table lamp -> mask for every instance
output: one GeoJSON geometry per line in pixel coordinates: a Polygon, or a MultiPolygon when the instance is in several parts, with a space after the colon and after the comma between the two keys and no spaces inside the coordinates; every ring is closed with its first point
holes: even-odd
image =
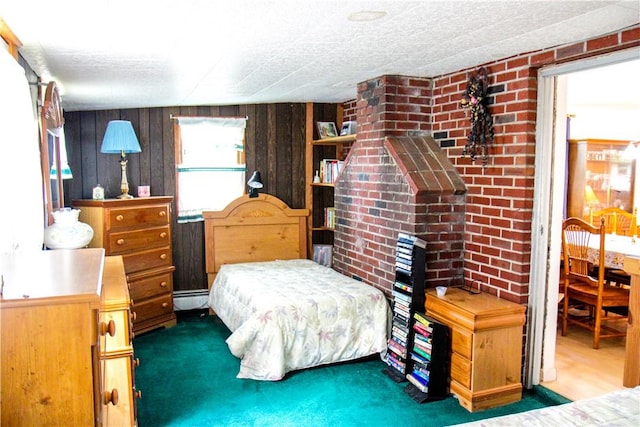
{"type": "Polygon", "coordinates": [[[130,199],[134,197],[129,194],[129,187],[126,172],[127,161],[126,153],[140,153],[141,149],[133,127],[130,121],[114,120],[109,122],[104,136],[101,148],[101,153],[112,154],[121,154],[120,162],[122,175],[121,184],[121,193],[117,198],[126,199],[130,199]]]}
{"type": "Polygon", "coordinates": [[[589,208],[589,220],[590,224],[593,224],[593,208],[594,206],[599,204],[599,201],[594,191],[590,185],[586,185],[585,188],[585,201],[587,205],[589,208]]]}
{"type": "Polygon", "coordinates": [[[247,184],[249,188],[249,197],[252,198],[258,197],[258,189],[263,188],[263,185],[259,171],[254,171],[253,175],[251,177],[247,183],[247,184]]]}

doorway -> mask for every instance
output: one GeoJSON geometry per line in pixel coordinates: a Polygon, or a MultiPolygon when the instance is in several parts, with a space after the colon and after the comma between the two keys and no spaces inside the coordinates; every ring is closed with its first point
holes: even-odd
{"type": "MultiPolygon", "coordinates": [[[[555,361],[559,280],[559,262],[554,261],[560,259],[560,235],[566,197],[567,155],[566,143],[567,137],[566,116],[567,118],[571,75],[588,70],[602,70],[607,67],[632,61],[639,65],[640,49],[636,48],[577,62],[548,67],[539,71],[538,90],[538,124],[536,134],[537,147],[533,213],[532,222],[532,248],[528,329],[527,362],[525,383],[529,386],[557,378],[555,361]]],[[[592,94],[601,89],[608,90],[608,81],[593,81],[592,94]]],[[[625,86],[629,89],[637,86],[633,80],[628,80],[625,86]]],[[[615,75],[610,81],[621,78],[615,75]]]]}

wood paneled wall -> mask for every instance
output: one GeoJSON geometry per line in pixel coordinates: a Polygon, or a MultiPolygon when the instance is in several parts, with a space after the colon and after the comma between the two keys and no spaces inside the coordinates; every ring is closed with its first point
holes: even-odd
{"type": "MultiPolygon", "coordinates": [[[[173,107],[73,112],[65,112],[65,131],[69,161],[73,176],[72,180],[65,181],[65,200],[69,206],[73,199],[88,198],[92,197],[92,188],[99,183],[105,188],[105,195],[108,199],[119,194],[121,174],[118,155],[99,153],[102,140],[108,121],[118,119],[131,121],[139,139],[142,153],[129,155],[127,173],[132,195],[136,194],[138,185],[150,185],[152,195],[175,195],[173,122],[170,116],[239,116],[248,118],[246,133],[246,160],[248,175],[255,170],[260,171],[264,185],[262,192],[277,196],[293,208],[303,208],[305,203],[305,104],[281,103],[221,106],[173,107]]],[[[174,278],[174,290],[207,289],[204,261],[204,238],[203,223],[176,224],[175,219],[176,206],[174,202],[173,239],[175,273],[174,278]]]]}

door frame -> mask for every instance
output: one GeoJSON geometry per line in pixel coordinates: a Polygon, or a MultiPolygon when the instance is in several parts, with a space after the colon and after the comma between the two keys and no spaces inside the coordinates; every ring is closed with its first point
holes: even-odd
{"type": "Polygon", "coordinates": [[[532,218],[531,257],[528,310],[526,359],[524,383],[528,387],[538,384],[542,381],[556,380],[555,353],[559,283],[559,262],[561,250],[561,225],[564,214],[567,169],[566,164],[567,155],[566,142],[566,76],[571,73],[632,60],[638,60],[640,56],[640,47],[625,50],[559,65],[548,66],[540,69],[538,73],[538,85],[534,198],[532,218]]]}

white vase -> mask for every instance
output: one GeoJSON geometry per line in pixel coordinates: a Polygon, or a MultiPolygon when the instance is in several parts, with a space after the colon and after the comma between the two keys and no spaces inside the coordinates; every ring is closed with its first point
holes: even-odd
{"type": "Polygon", "coordinates": [[[63,208],[52,213],[55,222],[45,229],[44,234],[44,242],[48,249],[75,249],[85,247],[89,244],[93,236],[93,229],[87,224],[81,222],[77,219],[81,210],[68,208],[63,208]]]}

